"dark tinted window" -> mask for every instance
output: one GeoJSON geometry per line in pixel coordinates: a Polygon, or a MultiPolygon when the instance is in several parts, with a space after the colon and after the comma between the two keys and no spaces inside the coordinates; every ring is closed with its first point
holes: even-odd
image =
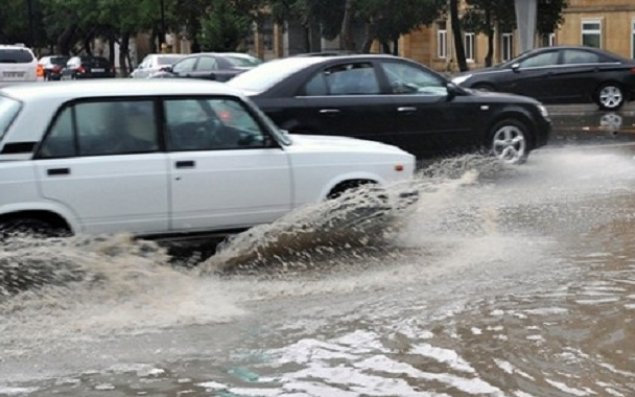
{"type": "Polygon", "coordinates": [[[51,64],[60,65],[65,65],[67,61],[68,58],[64,57],[52,57],[50,58],[50,62],[51,64]]]}
{"type": "Polygon", "coordinates": [[[193,70],[197,59],[195,58],[189,58],[182,60],[174,64],[173,69],[174,73],[180,73],[189,72],[193,70]]]}
{"type": "Polygon", "coordinates": [[[32,62],[33,58],[32,54],[28,50],[24,49],[0,49],[0,63],[28,63],[32,62]]]}
{"type": "Polygon", "coordinates": [[[330,95],[356,95],[379,94],[380,90],[379,86],[373,66],[369,63],[352,63],[350,64],[339,65],[329,68],[324,72],[330,95]]]}
{"type": "Polygon", "coordinates": [[[304,90],[304,94],[308,96],[323,96],[328,94],[328,90],[327,88],[325,74],[322,72],[320,72],[311,79],[305,86],[304,90]]]}
{"type": "Polygon", "coordinates": [[[520,66],[524,68],[533,67],[540,67],[556,65],[558,62],[558,52],[554,51],[538,54],[527,58],[520,62],[520,66]]]}
{"type": "Polygon", "coordinates": [[[601,62],[600,56],[594,53],[588,51],[576,50],[563,50],[563,60],[564,64],[578,64],[597,63],[601,62]]]}
{"type": "Polygon", "coordinates": [[[218,63],[216,59],[212,57],[205,56],[200,58],[199,59],[198,63],[195,69],[201,71],[214,70],[218,69],[218,63]]]}

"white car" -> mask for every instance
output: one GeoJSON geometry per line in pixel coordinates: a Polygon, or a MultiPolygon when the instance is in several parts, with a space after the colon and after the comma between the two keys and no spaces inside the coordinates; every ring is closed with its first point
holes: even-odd
{"type": "Polygon", "coordinates": [[[26,82],[27,81],[32,82],[37,80],[37,73],[38,63],[37,59],[29,48],[19,45],[0,45],[0,83],[26,82]]]}
{"type": "Polygon", "coordinates": [[[172,65],[184,56],[180,54],[148,54],[129,76],[133,78],[148,78],[152,75],[172,65]]]}
{"type": "Polygon", "coordinates": [[[381,185],[411,178],[415,165],[415,157],[395,147],[380,143],[340,137],[300,136],[288,135],[274,126],[269,119],[237,91],[220,83],[179,79],[62,82],[54,85],[15,85],[0,89],[0,226],[3,230],[64,229],[72,233],[94,234],[124,232],[147,236],[242,229],[272,221],[300,206],[326,199],[346,187],[359,182],[372,182],[381,185]]]}

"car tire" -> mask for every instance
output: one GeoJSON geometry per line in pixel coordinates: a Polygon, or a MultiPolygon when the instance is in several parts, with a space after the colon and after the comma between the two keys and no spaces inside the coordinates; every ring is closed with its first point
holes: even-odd
{"type": "Polygon", "coordinates": [[[28,217],[23,218],[11,218],[0,222],[0,237],[4,238],[13,235],[27,235],[37,237],[51,237],[65,235],[64,231],[56,227],[50,223],[40,219],[28,217]]]}
{"type": "Polygon", "coordinates": [[[525,162],[528,156],[531,146],[531,142],[529,129],[525,123],[513,118],[509,118],[500,121],[495,124],[490,131],[489,140],[489,152],[497,159],[508,164],[521,164],[525,162]]]}
{"type": "Polygon", "coordinates": [[[623,88],[619,84],[615,83],[605,83],[600,86],[597,90],[595,96],[595,100],[597,104],[601,110],[616,110],[622,107],[626,99],[625,94],[623,88]]]}

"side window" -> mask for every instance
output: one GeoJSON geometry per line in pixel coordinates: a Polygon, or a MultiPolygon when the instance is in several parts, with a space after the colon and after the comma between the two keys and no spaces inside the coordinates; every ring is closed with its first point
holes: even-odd
{"type": "Polygon", "coordinates": [[[203,71],[211,70],[215,70],[219,68],[218,67],[216,59],[212,57],[205,56],[200,58],[199,57],[199,61],[196,67],[196,70],[203,71]]]}
{"type": "Polygon", "coordinates": [[[323,96],[328,95],[328,89],[326,83],[325,73],[321,71],[317,74],[307,82],[304,88],[304,95],[309,96],[323,96]]]}
{"type": "Polygon", "coordinates": [[[351,64],[339,65],[325,70],[324,74],[330,95],[360,95],[379,94],[380,90],[378,81],[373,67],[371,63],[353,63],[351,64]]]}
{"type": "Polygon", "coordinates": [[[537,67],[552,66],[558,64],[558,52],[554,51],[549,51],[551,52],[542,53],[528,58],[520,62],[520,67],[524,68],[537,67]]]}
{"type": "Polygon", "coordinates": [[[571,50],[564,50],[563,54],[563,58],[564,64],[579,64],[600,63],[600,57],[596,54],[587,51],[571,50]]]}
{"type": "Polygon", "coordinates": [[[382,62],[381,65],[390,85],[393,94],[408,94],[431,95],[447,95],[447,88],[444,80],[432,73],[408,64],[392,62],[382,62]]]}
{"type": "Polygon", "coordinates": [[[74,132],[72,122],[73,107],[67,107],[56,118],[40,148],[37,157],[40,158],[57,158],[72,157],[76,155],[76,151],[74,139],[74,132]]]}
{"type": "Polygon", "coordinates": [[[194,68],[197,59],[195,58],[188,58],[176,63],[173,67],[173,71],[176,73],[182,73],[191,72],[194,68]]]}
{"type": "Polygon", "coordinates": [[[265,147],[267,143],[266,135],[256,120],[238,100],[223,98],[194,98],[192,99],[173,99],[164,101],[166,120],[166,129],[168,136],[168,149],[173,151],[260,148],[265,147]]]}
{"type": "Polygon", "coordinates": [[[136,101],[117,101],[80,103],[75,105],[75,116],[79,149],[79,154],[87,156],[94,155],[142,153],[152,152],[158,150],[158,138],[154,110],[154,102],[150,100],[140,100],[136,101]]]}

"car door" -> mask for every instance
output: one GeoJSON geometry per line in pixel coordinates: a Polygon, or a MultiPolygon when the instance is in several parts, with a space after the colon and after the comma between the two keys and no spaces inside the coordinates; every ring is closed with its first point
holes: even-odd
{"type": "Polygon", "coordinates": [[[271,137],[265,127],[248,107],[239,99],[231,97],[184,97],[178,98],[165,98],[164,103],[166,137],[170,167],[171,230],[176,232],[198,230],[203,231],[237,229],[270,222],[290,211],[292,200],[291,171],[288,155],[271,137]]]}
{"type": "Polygon", "coordinates": [[[418,155],[449,154],[459,148],[473,144],[479,139],[475,126],[479,125],[480,120],[477,105],[453,97],[448,90],[447,81],[437,74],[417,64],[395,60],[384,60],[380,62],[382,72],[391,90],[392,110],[396,118],[395,125],[399,133],[398,138],[399,146],[418,155]]]}
{"type": "Polygon", "coordinates": [[[374,64],[368,61],[350,61],[331,65],[318,71],[310,77],[301,90],[300,96],[301,106],[296,109],[298,112],[296,120],[302,120],[303,126],[307,128],[309,132],[332,135],[341,135],[396,144],[396,132],[394,124],[395,118],[393,100],[383,93],[374,64]]]}
{"type": "Polygon", "coordinates": [[[78,218],[83,228],[80,232],[95,233],[111,233],[123,231],[139,234],[166,233],[168,224],[168,182],[166,153],[160,151],[155,114],[155,101],[151,99],[133,100],[95,100],[79,102],[66,106],[57,116],[37,152],[35,163],[41,191],[44,197],[63,204],[78,218]]]}
{"type": "Polygon", "coordinates": [[[510,66],[513,72],[512,76],[499,86],[500,90],[505,92],[509,92],[532,97],[542,101],[548,101],[552,99],[554,93],[558,88],[554,86],[553,73],[558,68],[559,58],[559,51],[555,49],[529,56],[510,66]]]}
{"type": "Polygon", "coordinates": [[[554,72],[552,79],[553,81],[553,102],[578,102],[587,100],[592,97],[602,77],[602,72],[604,68],[601,63],[601,59],[598,54],[588,51],[580,49],[562,49],[561,65],[554,72]]]}

